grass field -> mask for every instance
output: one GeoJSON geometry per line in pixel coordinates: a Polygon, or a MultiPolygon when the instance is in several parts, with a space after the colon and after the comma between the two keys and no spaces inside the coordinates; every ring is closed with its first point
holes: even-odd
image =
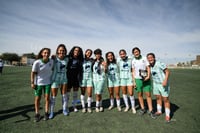
{"type": "MultiPolygon", "coordinates": [[[[55,110],[57,113],[54,119],[46,121],[41,120],[40,122],[36,123],[33,122],[34,114],[34,96],[33,91],[30,87],[30,75],[31,67],[5,67],[3,75],[0,75],[0,133],[23,133],[27,132],[32,133],[65,133],[63,132],[73,133],[141,133],[200,133],[200,103],[199,105],[200,97],[200,70],[178,69],[172,69],[170,78],[171,84],[171,93],[170,97],[172,110],[173,113],[172,122],[166,123],[164,119],[164,114],[156,119],[152,119],[146,114],[142,116],[132,114],[131,111],[127,113],[117,111],[116,108],[110,111],[107,110],[108,105],[109,101],[108,96],[108,91],[105,89],[103,96],[103,105],[105,105],[105,109],[103,113],[98,113],[94,112],[91,114],[88,113],[84,114],[80,111],[77,113],[72,112],[69,116],[63,116],[61,109],[61,97],[62,96],[58,95],[56,103],[56,108],[55,110]]],[[[40,113],[44,115],[44,98],[42,101],[40,113]]],[[[155,97],[153,97],[154,106],[156,105],[155,101],[155,97]]],[[[138,105],[137,95],[136,98],[136,105],[138,105]]]]}

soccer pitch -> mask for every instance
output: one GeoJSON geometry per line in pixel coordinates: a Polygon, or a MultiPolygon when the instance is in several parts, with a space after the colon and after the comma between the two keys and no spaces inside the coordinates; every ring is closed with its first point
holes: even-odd
{"type": "MultiPolygon", "coordinates": [[[[55,107],[56,116],[51,120],[45,121],[41,120],[40,122],[36,123],[33,122],[34,118],[34,93],[30,86],[30,75],[31,67],[5,67],[3,71],[3,75],[0,75],[0,133],[40,133],[62,133],[66,132],[71,133],[170,133],[196,133],[200,132],[200,106],[199,102],[200,98],[200,70],[188,69],[170,69],[171,73],[170,78],[171,90],[170,94],[171,108],[173,115],[171,123],[165,123],[164,114],[156,119],[152,119],[148,114],[141,116],[137,114],[132,114],[130,110],[128,113],[118,112],[116,108],[110,111],[107,109],[109,105],[109,98],[107,89],[104,90],[103,98],[104,112],[96,113],[93,109],[93,113],[87,113],[83,114],[80,109],[78,113],[71,112],[69,116],[63,116],[61,109],[61,96],[59,92],[56,101],[56,109],[55,107]]],[[[44,99],[42,99],[40,113],[44,115],[44,99]]],[[[139,110],[137,96],[135,92],[137,111],[139,110]]],[[[156,105],[154,96],[153,97],[154,109],[156,105]]],[[[94,108],[95,103],[93,103],[94,108]]]]}

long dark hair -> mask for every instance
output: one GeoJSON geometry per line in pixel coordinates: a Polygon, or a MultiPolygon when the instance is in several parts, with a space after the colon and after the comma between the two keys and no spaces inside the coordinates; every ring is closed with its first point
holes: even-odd
{"type": "Polygon", "coordinates": [[[115,56],[113,52],[107,52],[106,55],[106,61],[108,65],[107,66],[111,65],[110,64],[110,63],[115,63],[116,65],[116,60],[115,56]],[[113,58],[113,61],[111,62],[108,60],[108,55],[111,54],[112,54],[113,58]]]}
{"type": "Polygon", "coordinates": [[[74,46],[70,51],[68,57],[69,55],[70,60],[71,59],[75,58],[73,57],[74,55],[74,51],[77,47],[79,49],[78,58],[77,59],[81,62],[83,62],[83,52],[82,48],[78,46],[74,46]]]}
{"type": "Polygon", "coordinates": [[[42,59],[43,58],[42,53],[44,50],[47,50],[49,53],[50,56],[51,52],[50,48],[42,48],[38,54],[37,57],[37,59],[42,59]]]}

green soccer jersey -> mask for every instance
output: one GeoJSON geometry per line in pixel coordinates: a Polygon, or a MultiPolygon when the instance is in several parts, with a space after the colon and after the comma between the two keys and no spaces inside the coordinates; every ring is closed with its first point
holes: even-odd
{"type": "Polygon", "coordinates": [[[108,73],[107,71],[108,75],[108,78],[112,81],[119,80],[119,69],[117,65],[118,64],[110,63],[108,67],[108,73]]]}
{"type": "Polygon", "coordinates": [[[117,63],[119,68],[120,78],[123,79],[132,79],[131,68],[132,70],[132,66],[131,62],[132,64],[132,59],[130,58],[126,58],[128,59],[122,60],[121,58],[117,60],[119,61],[117,63]]]}
{"type": "Polygon", "coordinates": [[[100,62],[96,61],[93,66],[93,81],[100,81],[105,80],[105,76],[104,67],[101,63],[99,67],[98,65],[99,63],[100,62]]]}
{"type": "Polygon", "coordinates": [[[91,60],[84,60],[83,65],[83,80],[90,79],[92,79],[92,64],[91,60]]]}

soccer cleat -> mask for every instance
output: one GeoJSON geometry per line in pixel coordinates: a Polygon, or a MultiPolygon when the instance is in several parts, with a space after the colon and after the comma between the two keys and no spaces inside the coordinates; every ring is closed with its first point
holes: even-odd
{"type": "Polygon", "coordinates": [[[170,116],[166,116],[165,119],[167,123],[170,122],[170,116]]]}
{"type": "Polygon", "coordinates": [[[49,119],[53,119],[54,115],[54,113],[52,111],[49,116],[49,119]]]}
{"type": "Polygon", "coordinates": [[[103,112],[104,108],[103,110],[103,107],[100,107],[99,111],[102,112],[103,112]]]}
{"type": "Polygon", "coordinates": [[[148,115],[150,115],[152,119],[156,119],[157,118],[155,113],[152,111],[148,113],[150,114],[148,115]]]}
{"type": "Polygon", "coordinates": [[[139,111],[139,115],[143,115],[147,112],[146,111],[145,109],[142,109],[139,111]]]}
{"type": "Polygon", "coordinates": [[[49,114],[47,113],[45,113],[43,120],[45,121],[49,119],[49,114]]]}
{"type": "Polygon", "coordinates": [[[109,106],[108,110],[111,110],[115,107],[112,105],[110,106],[109,106]]]}
{"type": "Polygon", "coordinates": [[[90,113],[92,113],[92,112],[91,108],[89,108],[86,110],[90,113]]]}
{"type": "Polygon", "coordinates": [[[41,117],[40,118],[40,114],[35,114],[35,117],[34,122],[39,122],[41,117]]]}
{"type": "Polygon", "coordinates": [[[99,112],[99,108],[97,106],[95,110],[97,111],[95,112],[99,112]]]}
{"type": "Polygon", "coordinates": [[[69,115],[69,114],[67,110],[63,110],[63,114],[66,116],[69,115]]]}
{"type": "Polygon", "coordinates": [[[124,112],[128,112],[129,108],[130,107],[126,107],[124,111],[124,112]]]}
{"type": "Polygon", "coordinates": [[[75,106],[74,111],[74,112],[78,112],[78,110],[75,106]]]}
{"type": "Polygon", "coordinates": [[[82,110],[82,113],[86,113],[86,109],[84,107],[82,110]]]}
{"type": "Polygon", "coordinates": [[[136,114],[136,110],[133,106],[132,111],[133,112],[131,113],[136,114]]]}
{"type": "Polygon", "coordinates": [[[120,106],[117,107],[117,108],[120,113],[122,110],[120,106]]]}
{"type": "Polygon", "coordinates": [[[162,115],[162,112],[156,112],[155,115],[158,116],[162,115]]]}

